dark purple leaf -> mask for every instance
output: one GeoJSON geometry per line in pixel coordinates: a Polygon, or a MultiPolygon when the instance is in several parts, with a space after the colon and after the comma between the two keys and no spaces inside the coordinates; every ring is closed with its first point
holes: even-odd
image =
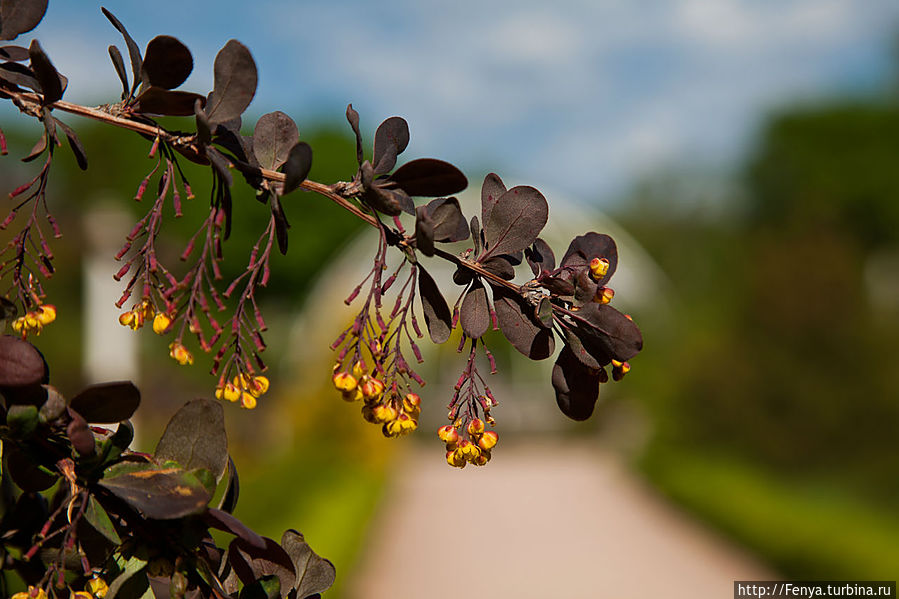
{"type": "Polygon", "coordinates": [[[42,355],[33,345],[19,338],[3,334],[0,338],[0,387],[14,387],[36,385],[47,382],[48,370],[42,355]]]}
{"type": "Polygon", "coordinates": [[[219,503],[219,509],[228,513],[233,513],[239,497],[239,477],[232,459],[229,455],[227,472],[228,476],[227,487],[219,503]]]}
{"type": "Polygon", "coordinates": [[[206,107],[206,114],[210,123],[221,123],[241,115],[253,99],[257,84],[257,68],[250,52],[242,43],[232,39],[217,54],[214,64],[214,89],[209,95],[206,107]]]}
{"type": "Polygon", "coordinates": [[[39,93],[41,89],[40,83],[35,79],[33,71],[28,67],[18,63],[9,62],[0,64],[0,78],[12,84],[31,89],[39,93]]]}
{"type": "Polygon", "coordinates": [[[418,269],[418,275],[419,293],[427,326],[433,343],[441,344],[448,340],[452,326],[452,316],[445,299],[430,274],[419,264],[418,269]]]}
{"type": "Polygon", "coordinates": [[[139,113],[169,116],[190,116],[195,114],[194,106],[197,101],[202,106],[206,100],[202,95],[184,91],[172,91],[160,87],[150,86],[144,89],[137,97],[132,105],[132,109],[139,113]]]}
{"type": "Polygon", "coordinates": [[[228,461],[227,440],[224,423],[224,413],[220,402],[203,398],[189,401],[170,420],[156,448],[154,455],[158,461],[171,460],[178,462],[184,469],[206,468],[219,480],[223,474],[228,461]]]}
{"type": "Polygon", "coordinates": [[[530,266],[535,277],[539,276],[542,271],[553,271],[555,268],[555,258],[552,250],[546,242],[539,237],[530,248],[525,249],[524,254],[527,261],[530,266]]]}
{"type": "Polygon", "coordinates": [[[40,156],[47,148],[47,136],[45,131],[42,131],[41,136],[30,151],[29,154],[21,159],[22,162],[29,162],[40,156]]]}
{"type": "Polygon", "coordinates": [[[110,12],[105,8],[101,7],[102,12],[113,25],[122,35],[125,41],[129,54],[132,70],[133,80],[131,89],[129,95],[133,93],[141,79],[140,75],[142,66],[142,60],[139,47],[127,31],[123,24],[110,12]]]}
{"type": "Polygon", "coordinates": [[[480,243],[481,233],[480,224],[478,220],[477,216],[472,216],[470,223],[470,227],[471,235],[474,246],[474,255],[480,255],[480,243]]]}
{"type": "Polygon", "coordinates": [[[532,187],[518,186],[507,191],[496,201],[483,225],[488,255],[511,254],[521,251],[533,243],[547,222],[548,214],[548,205],[542,194],[532,187]]]}
{"type": "Polygon", "coordinates": [[[60,120],[56,119],[56,124],[63,129],[69,143],[71,149],[78,165],[81,170],[86,170],[88,165],[86,154],[84,148],[76,134],[73,130],[60,120]]]}
{"type": "Polygon", "coordinates": [[[476,339],[481,337],[487,330],[491,323],[490,311],[487,299],[486,289],[478,277],[473,282],[463,300],[460,310],[460,323],[464,332],[470,337],[476,339]]]}
{"type": "Polygon", "coordinates": [[[611,359],[602,348],[591,341],[591,347],[597,355],[595,356],[590,352],[578,336],[576,327],[575,329],[565,329],[564,333],[567,346],[572,353],[582,364],[591,369],[596,370],[610,363],[611,359]]]}
{"type": "Polygon", "coordinates": [[[264,576],[275,575],[279,579],[283,596],[292,588],[296,578],[296,574],[292,560],[285,550],[272,539],[264,538],[265,546],[262,550],[237,537],[230,543],[228,553],[228,560],[237,575],[244,584],[248,585],[264,576]]]}
{"type": "Polygon", "coordinates": [[[259,118],[254,129],[253,142],[253,151],[260,167],[271,170],[276,170],[287,161],[290,151],[299,142],[299,133],[295,122],[287,115],[280,111],[274,111],[266,114],[259,118]]]}
{"type": "Polygon", "coordinates": [[[407,122],[402,117],[390,117],[380,124],[375,135],[373,159],[372,160],[375,175],[385,174],[391,171],[396,163],[397,156],[405,150],[408,144],[410,136],[407,122]]]}
{"type": "Polygon", "coordinates": [[[305,142],[299,142],[292,147],[289,152],[286,161],[283,166],[283,171],[285,175],[283,194],[287,194],[298,188],[305,181],[312,166],[312,148],[305,142]]]}
{"type": "Polygon", "coordinates": [[[568,348],[564,347],[560,353],[553,368],[552,377],[552,382],[556,395],[557,403],[562,413],[574,420],[580,421],[585,420],[592,415],[599,393],[600,375],[583,365],[571,352],[568,348]]]}
{"type": "Polygon", "coordinates": [[[617,247],[612,237],[594,232],[590,232],[572,240],[561,262],[561,266],[576,269],[587,267],[593,258],[604,258],[609,261],[609,267],[605,276],[598,281],[598,285],[604,285],[612,276],[617,268],[618,256],[617,247]]]}
{"type": "Polygon", "coordinates": [[[149,518],[158,519],[175,519],[199,513],[205,510],[210,497],[208,491],[196,476],[178,467],[162,467],[151,464],[143,464],[121,463],[108,468],[99,484],[149,518]]]}
{"type": "Polygon", "coordinates": [[[457,198],[440,198],[433,200],[426,205],[426,209],[433,223],[434,240],[438,242],[456,242],[466,240],[469,235],[469,227],[461,210],[457,198]]]}
{"type": "Polygon", "coordinates": [[[433,256],[435,251],[434,242],[434,223],[426,206],[418,206],[416,210],[415,232],[416,248],[426,256],[433,256]]]}
{"type": "Polygon", "coordinates": [[[494,173],[490,173],[486,176],[482,185],[481,196],[481,222],[486,223],[491,212],[496,203],[503,194],[507,191],[505,186],[499,176],[494,173]]]}
{"type": "Polygon", "coordinates": [[[122,97],[123,100],[128,97],[129,90],[128,81],[123,58],[118,48],[111,44],[108,48],[108,52],[115,69],[123,88],[122,97]]]}
{"type": "Polygon", "coordinates": [[[4,446],[3,464],[5,469],[3,473],[5,479],[7,472],[17,486],[27,493],[42,491],[50,487],[58,481],[59,477],[38,467],[32,460],[28,453],[19,449],[19,444],[7,442],[4,446]]]}
{"type": "Polygon", "coordinates": [[[580,339],[586,349],[590,353],[602,364],[607,363],[607,359],[613,359],[623,362],[633,357],[641,351],[643,342],[641,333],[637,325],[619,311],[608,305],[604,305],[594,302],[590,302],[574,313],[577,317],[574,331],[580,339]]]}
{"type": "Polygon", "coordinates": [[[396,216],[403,212],[414,213],[414,204],[410,196],[402,189],[386,189],[379,185],[380,181],[376,181],[366,192],[364,196],[366,203],[377,211],[389,216],[396,216]]]}
{"type": "Polygon", "coordinates": [[[0,5],[0,21],[2,25],[0,29],[0,39],[7,40],[13,39],[22,33],[30,31],[42,20],[47,8],[48,0],[1,0],[0,5]]]}
{"type": "Polygon", "coordinates": [[[275,221],[276,236],[280,253],[286,255],[288,248],[288,230],[290,226],[287,220],[278,196],[273,194],[271,198],[271,209],[273,217],[275,221]]]}
{"type": "Polygon", "coordinates": [[[538,320],[533,316],[534,308],[512,291],[500,286],[492,286],[493,292],[494,308],[496,312],[498,323],[503,334],[515,348],[523,354],[534,360],[542,360],[552,355],[554,348],[554,339],[552,330],[543,328],[538,320]]]}
{"type": "Polygon", "coordinates": [[[514,267],[505,256],[495,256],[497,257],[490,258],[481,264],[484,269],[506,280],[511,280],[515,275],[514,267]]]}
{"type": "Polygon", "coordinates": [[[575,276],[571,279],[574,285],[574,294],[573,298],[576,305],[581,306],[588,303],[592,303],[596,295],[599,288],[598,284],[594,281],[590,274],[590,271],[585,268],[582,268],[576,272],[575,276]]]}
{"type": "Polygon", "coordinates": [[[212,136],[211,125],[203,109],[203,102],[197,99],[194,103],[194,112],[197,129],[197,140],[201,146],[205,146],[211,143],[212,136]]]}
{"type": "Polygon", "coordinates": [[[151,40],[146,47],[142,67],[144,78],[149,85],[170,90],[175,88],[182,84],[191,73],[193,66],[193,61],[191,53],[187,47],[176,38],[165,35],[159,35],[151,40]]]}
{"type": "Polygon", "coordinates": [[[89,427],[87,422],[81,414],[69,407],[68,412],[71,420],[67,427],[67,435],[77,453],[83,456],[92,455],[95,449],[95,440],[92,432],[89,427]]]}
{"type": "Polygon", "coordinates": [[[208,508],[202,517],[205,523],[211,527],[230,533],[246,541],[247,545],[256,549],[263,550],[266,548],[267,544],[265,539],[250,529],[238,519],[229,513],[224,511],[213,508],[208,508]]]}
{"type": "Polygon", "coordinates": [[[292,561],[296,573],[295,580],[292,586],[296,589],[296,598],[305,598],[317,593],[322,593],[333,585],[336,575],[335,567],[330,561],[317,555],[306,542],[302,534],[289,528],[282,536],[281,545],[292,561]]]}
{"type": "Polygon", "coordinates": [[[140,403],[140,391],[130,382],[125,381],[99,384],[88,387],[71,399],[70,406],[85,418],[88,422],[99,423],[114,423],[129,419],[136,410],[140,403]]]}
{"type": "Polygon", "coordinates": [[[42,49],[38,41],[36,39],[31,42],[29,49],[29,53],[31,60],[31,68],[35,77],[40,84],[43,98],[41,103],[45,105],[55,102],[61,98],[63,94],[63,88],[59,74],[47,56],[42,49]]]}
{"type": "Polygon", "coordinates": [[[353,109],[352,104],[348,104],[346,111],[346,117],[353,130],[356,142],[356,147],[357,163],[361,166],[363,162],[363,151],[361,134],[359,124],[359,113],[353,109]]]}
{"type": "Polygon", "coordinates": [[[428,158],[412,160],[398,168],[389,178],[396,186],[404,190],[408,195],[430,197],[447,196],[463,191],[467,186],[467,180],[460,170],[451,164],[440,160],[428,158]]]}
{"type": "Polygon", "coordinates": [[[9,45],[5,46],[0,46],[0,59],[16,62],[22,62],[30,59],[28,49],[20,46],[9,45]]]}
{"type": "Polygon", "coordinates": [[[454,272],[453,277],[453,281],[458,285],[463,286],[467,286],[471,281],[473,277],[472,271],[467,268],[458,265],[454,272]]]}

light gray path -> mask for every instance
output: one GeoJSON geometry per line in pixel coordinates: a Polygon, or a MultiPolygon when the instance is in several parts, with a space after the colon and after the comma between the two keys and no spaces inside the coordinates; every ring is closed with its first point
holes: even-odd
{"type": "Polygon", "coordinates": [[[560,442],[528,446],[501,443],[488,467],[457,470],[443,464],[440,448],[416,447],[406,455],[373,527],[367,552],[347,586],[350,599],[434,599],[466,597],[533,599],[563,598],[568,599],[731,598],[733,580],[770,580],[776,576],[745,553],[673,508],[628,470],[616,455],[593,444],[560,442]]]}

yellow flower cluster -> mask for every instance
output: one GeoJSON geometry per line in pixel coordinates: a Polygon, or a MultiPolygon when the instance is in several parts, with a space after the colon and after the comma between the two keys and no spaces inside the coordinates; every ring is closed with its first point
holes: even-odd
{"type": "Polygon", "coordinates": [[[124,326],[128,326],[133,330],[138,330],[148,321],[154,317],[156,310],[149,300],[145,299],[131,310],[123,313],[119,316],[119,323],[124,326]]]}
{"type": "Polygon", "coordinates": [[[264,376],[253,376],[242,374],[234,377],[232,381],[221,384],[216,388],[215,395],[216,399],[223,399],[232,402],[240,401],[241,407],[248,409],[252,409],[256,407],[258,398],[267,392],[269,388],[269,380],[264,376]]]}
{"type": "Polygon", "coordinates": [[[18,592],[12,595],[10,599],[48,599],[47,593],[41,588],[37,588],[29,585],[28,590],[24,591],[18,592]]]}
{"type": "Polygon", "coordinates": [[[421,409],[421,398],[416,394],[411,392],[402,397],[394,390],[385,394],[385,384],[373,374],[366,374],[363,362],[356,362],[351,371],[339,371],[340,364],[335,365],[332,381],[344,400],[350,402],[363,401],[362,413],[363,419],[370,423],[382,425],[382,433],[387,437],[397,437],[405,435],[417,429],[421,409]]]}
{"type": "Polygon", "coordinates": [[[54,305],[47,304],[37,306],[34,310],[28,312],[23,316],[15,319],[12,323],[13,330],[22,335],[23,339],[30,333],[39,335],[43,327],[56,319],[56,309],[54,305]]]}
{"type": "Polygon", "coordinates": [[[607,274],[610,267],[610,264],[608,260],[604,258],[594,257],[589,264],[589,268],[591,272],[591,276],[597,281],[603,278],[607,274]]]}
{"type": "Polygon", "coordinates": [[[493,431],[485,431],[485,422],[479,418],[473,418],[466,428],[468,439],[463,439],[458,430],[461,426],[461,422],[446,425],[438,429],[438,438],[446,444],[446,459],[448,464],[454,467],[463,468],[469,463],[479,466],[487,465],[491,458],[491,451],[496,445],[498,441],[498,434],[493,431]]]}

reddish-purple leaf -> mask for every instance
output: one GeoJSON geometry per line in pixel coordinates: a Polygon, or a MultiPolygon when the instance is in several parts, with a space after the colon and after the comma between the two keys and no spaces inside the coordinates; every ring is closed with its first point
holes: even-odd
{"type": "Polygon", "coordinates": [[[480,338],[487,330],[491,323],[490,311],[485,288],[479,278],[474,280],[462,303],[460,310],[460,321],[463,331],[471,338],[480,338]]]}
{"type": "Polygon", "coordinates": [[[426,256],[433,256],[435,251],[434,242],[434,223],[426,206],[418,206],[416,210],[415,232],[416,248],[426,256]]]}
{"type": "Polygon", "coordinates": [[[88,165],[85,150],[75,132],[63,122],[57,119],[55,119],[58,126],[63,129],[69,143],[71,149],[78,165],[81,170],[86,170],[88,165]]]}
{"type": "Polygon", "coordinates": [[[479,256],[480,252],[480,245],[481,233],[480,224],[477,216],[473,216],[471,219],[469,227],[470,227],[471,235],[474,246],[474,254],[479,256]]]}
{"type": "Polygon", "coordinates": [[[172,460],[177,462],[186,469],[204,468],[210,471],[218,481],[223,474],[228,461],[227,440],[224,423],[224,412],[220,402],[202,398],[186,403],[170,420],[156,448],[154,455],[158,461],[172,460]]]}
{"type": "Polygon", "coordinates": [[[242,114],[254,97],[257,84],[257,67],[250,52],[242,43],[232,39],[218,52],[214,64],[214,88],[207,98],[206,112],[209,122],[213,124],[228,121],[242,114]]]}
{"type": "Polygon", "coordinates": [[[30,31],[42,20],[47,8],[48,0],[1,0],[0,5],[0,39],[7,40],[13,39],[22,33],[30,31]]]}
{"type": "Polygon", "coordinates": [[[391,171],[396,163],[397,156],[405,150],[410,138],[407,121],[400,117],[390,117],[381,123],[376,131],[374,143],[373,164],[375,175],[385,174],[391,171]]]}
{"type": "Polygon", "coordinates": [[[133,93],[140,81],[140,76],[142,65],[142,60],[140,50],[137,44],[127,31],[123,24],[109,11],[105,8],[101,7],[102,12],[118,31],[122,34],[129,52],[133,78],[132,86],[129,95],[133,93]]]}
{"type": "Polygon", "coordinates": [[[494,305],[497,316],[498,323],[503,334],[516,349],[533,360],[542,360],[552,355],[554,348],[554,339],[552,330],[542,327],[533,314],[535,308],[523,300],[520,296],[504,287],[492,286],[494,305]]]}
{"type": "Polygon", "coordinates": [[[490,173],[486,176],[482,185],[481,196],[481,222],[486,223],[491,212],[494,206],[501,196],[507,191],[505,186],[499,176],[494,173],[490,173]]]}
{"type": "Polygon", "coordinates": [[[419,293],[428,330],[433,343],[441,344],[448,340],[452,326],[452,317],[449,307],[435,282],[429,273],[419,263],[418,272],[419,293]]]}
{"type": "Polygon", "coordinates": [[[386,180],[380,180],[375,182],[372,186],[368,188],[364,196],[366,203],[377,211],[389,216],[396,216],[403,212],[414,213],[414,203],[409,195],[402,189],[391,189],[381,186],[389,182],[386,180]]]}
{"type": "Polygon", "coordinates": [[[547,243],[539,237],[530,248],[525,249],[524,254],[527,261],[530,266],[535,277],[539,276],[544,271],[553,271],[555,268],[555,259],[553,251],[547,243]]]}
{"type": "Polygon", "coordinates": [[[276,234],[279,250],[282,255],[286,255],[288,247],[288,230],[290,226],[277,195],[272,194],[271,201],[271,209],[273,217],[275,221],[276,234]]]}
{"type": "Polygon", "coordinates": [[[70,403],[71,408],[75,410],[89,422],[96,423],[114,423],[129,419],[136,410],[140,403],[140,393],[133,383],[126,381],[112,382],[89,386],[73,398],[70,403]]]}
{"type": "Polygon", "coordinates": [[[506,280],[511,280],[515,275],[514,267],[513,266],[506,256],[497,256],[488,259],[482,263],[484,269],[506,280]]]}
{"type": "Polygon", "coordinates": [[[143,464],[121,463],[108,468],[99,484],[147,517],[155,519],[176,519],[203,512],[210,498],[210,494],[197,477],[181,468],[171,467],[161,467],[154,464],[143,464]]]}
{"type": "Polygon", "coordinates": [[[641,351],[643,342],[641,332],[635,323],[620,312],[608,305],[604,305],[594,302],[587,302],[576,314],[578,318],[576,326],[572,329],[587,350],[601,365],[613,359],[623,362],[633,357],[641,351]]]}
{"type": "Polygon", "coordinates": [[[215,508],[208,508],[204,513],[202,517],[205,523],[211,527],[230,533],[244,540],[249,546],[263,551],[267,547],[266,539],[256,533],[244,524],[238,519],[229,513],[215,508]]]}
{"type": "Polygon", "coordinates": [[[552,382],[556,395],[557,403],[562,413],[574,420],[580,421],[585,420],[592,415],[599,393],[600,375],[583,365],[571,352],[568,347],[564,347],[558,357],[552,371],[552,382]]]}
{"type": "Polygon", "coordinates": [[[362,141],[359,123],[359,113],[353,109],[352,104],[348,104],[346,111],[346,117],[354,133],[356,144],[357,163],[361,166],[363,162],[363,154],[362,141]]]}
{"type": "Polygon", "coordinates": [[[48,369],[41,353],[31,344],[19,338],[3,334],[0,338],[0,387],[15,387],[37,385],[47,380],[48,369]]]}
{"type": "Polygon", "coordinates": [[[547,222],[548,216],[548,205],[542,194],[532,187],[518,186],[507,191],[497,200],[483,224],[488,255],[511,254],[521,251],[533,243],[547,222]]]}
{"type": "Polygon", "coordinates": [[[285,550],[272,539],[264,538],[265,546],[262,550],[252,545],[238,536],[230,543],[228,553],[228,560],[237,575],[245,585],[251,584],[263,576],[274,575],[278,577],[281,585],[282,597],[286,597],[296,580],[296,574],[292,560],[285,550]]]}
{"type": "Polygon", "coordinates": [[[8,45],[6,46],[0,46],[0,59],[15,62],[21,62],[29,60],[30,56],[27,48],[13,45],[8,45]]]}
{"type": "Polygon", "coordinates": [[[299,187],[307,177],[312,165],[312,148],[305,142],[299,142],[292,147],[288,153],[286,160],[283,166],[283,171],[285,175],[283,194],[290,193],[299,187]]]}
{"type": "Polygon", "coordinates": [[[71,420],[67,426],[67,435],[77,453],[83,456],[87,456],[93,454],[95,449],[95,440],[92,431],[91,431],[85,418],[71,407],[69,407],[68,412],[71,420]]]}
{"type": "Polygon", "coordinates": [[[42,49],[38,41],[36,39],[31,42],[29,49],[29,53],[31,60],[31,68],[35,77],[40,84],[43,98],[41,102],[45,105],[55,102],[62,97],[64,88],[59,74],[47,56],[42,49]]]}
{"type": "Polygon", "coordinates": [[[176,38],[165,35],[159,35],[151,40],[146,47],[142,65],[142,71],[146,82],[150,85],[170,90],[175,88],[182,84],[191,73],[193,66],[192,56],[188,48],[176,38]]]}
{"type": "Polygon", "coordinates": [[[50,487],[58,481],[59,477],[38,468],[29,454],[19,449],[19,443],[7,442],[4,446],[3,460],[4,464],[4,477],[8,474],[18,487],[27,493],[43,491],[50,487]]]}
{"type": "Polygon", "coordinates": [[[306,542],[302,534],[289,528],[282,536],[281,545],[293,562],[296,576],[293,586],[296,590],[296,598],[306,598],[325,591],[333,585],[336,575],[335,567],[330,561],[317,555],[306,542]]]}
{"type": "Polygon", "coordinates": [[[129,88],[127,75],[125,69],[124,61],[118,48],[111,44],[108,48],[108,52],[115,69],[123,88],[122,98],[123,100],[128,97],[129,88]]]}
{"type": "Polygon", "coordinates": [[[440,196],[448,196],[460,192],[466,188],[468,183],[461,171],[451,164],[440,160],[428,158],[423,158],[411,161],[403,165],[390,175],[389,180],[411,196],[435,197],[440,196]]]}
{"type": "Polygon", "coordinates": [[[469,235],[469,227],[461,210],[457,198],[452,197],[448,198],[440,198],[433,200],[426,205],[426,209],[433,223],[434,241],[439,242],[456,242],[466,240],[469,235]]]}
{"type": "Polygon", "coordinates": [[[260,167],[271,170],[276,170],[287,161],[290,151],[299,142],[299,133],[295,122],[287,115],[280,111],[274,111],[261,116],[255,126],[253,138],[253,151],[260,167]]]}
{"type": "Polygon", "coordinates": [[[132,104],[133,110],[138,113],[169,116],[190,116],[195,114],[194,107],[196,102],[200,102],[201,107],[207,100],[201,95],[184,91],[172,91],[160,87],[150,86],[145,88],[132,104]]]}
{"type": "Polygon", "coordinates": [[[605,258],[609,263],[609,267],[605,276],[598,281],[598,285],[604,285],[612,276],[617,268],[618,258],[617,247],[613,239],[609,235],[590,232],[572,240],[561,262],[561,266],[576,269],[587,267],[593,258],[605,258]]]}
{"type": "Polygon", "coordinates": [[[13,62],[8,62],[0,64],[0,78],[12,84],[31,89],[37,92],[41,91],[40,83],[35,79],[33,71],[25,65],[13,62]]]}

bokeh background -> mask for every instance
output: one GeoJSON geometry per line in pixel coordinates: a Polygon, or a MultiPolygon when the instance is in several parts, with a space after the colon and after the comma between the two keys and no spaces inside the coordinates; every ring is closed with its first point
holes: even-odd
{"type": "MultiPolygon", "coordinates": [[[[615,233],[624,266],[615,301],[642,325],[646,344],[623,383],[609,385],[591,422],[571,424],[556,410],[547,372],[521,363],[495,339],[501,370],[500,445],[489,468],[432,473],[419,457],[442,468],[442,449],[432,436],[462,360],[450,349],[429,354],[431,381],[422,394],[432,418],[414,440],[387,441],[329,390],[330,342],[351,315],[340,300],[355,285],[353,271],[372,249],[359,224],[321,198],[297,193],[290,201],[291,252],[275,258],[273,280],[265,294],[273,396],[251,413],[228,409],[231,443],[243,481],[238,516],[271,537],[292,526],[338,566],[339,582],[332,596],[381,596],[360,577],[392,581],[394,596],[439,596],[452,581],[493,570],[494,596],[512,596],[502,574],[517,557],[501,552],[503,534],[494,532],[488,546],[465,535],[470,518],[487,533],[498,516],[472,510],[491,498],[478,496],[511,463],[530,484],[492,504],[494,513],[526,508],[522,527],[574,528],[551,505],[527,502],[569,469],[573,480],[592,480],[612,464],[616,474],[605,490],[631,506],[633,489],[688,528],[663,529],[664,540],[700,528],[753,564],[745,571],[698,560],[695,571],[714,570],[726,581],[746,571],[796,579],[896,579],[899,575],[899,348],[899,6],[893,0],[700,0],[589,2],[268,2],[108,3],[141,46],[158,33],[175,35],[193,50],[196,71],[182,88],[204,93],[211,89],[214,54],[231,37],[252,49],[260,72],[259,90],[244,120],[249,132],[256,117],[277,108],[291,115],[316,153],[311,178],[328,183],[353,176],[355,149],[342,113],[348,101],[360,112],[367,140],[382,119],[397,114],[408,119],[413,137],[405,157],[436,156],[463,167],[476,196],[483,173],[496,170],[509,185],[530,184],[547,194],[558,255],[572,236],[588,229],[615,233]],[[417,514],[415,485],[431,485],[453,510],[423,513],[444,526],[441,547],[483,558],[450,560],[431,594],[414,594],[405,564],[379,565],[384,540],[395,537],[428,559],[423,539],[404,536],[404,515],[417,514]]],[[[133,191],[152,166],[144,140],[65,116],[81,135],[91,165],[83,174],[62,151],[50,184],[50,201],[66,235],[56,243],[58,273],[47,289],[61,316],[40,338],[57,386],[70,394],[90,379],[83,348],[86,281],[79,255],[96,239],[96,224],[111,210],[140,215],[133,191]]],[[[122,40],[92,2],[54,3],[34,35],[70,83],[65,99],[87,105],[116,101],[118,83],[105,48],[122,40]]],[[[178,404],[213,387],[204,365],[180,369],[166,357],[166,341],[142,334],[137,376],[145,395],[140,434],[149,449],[178,404]]],[[[16,160],[27,153],[39,131],[10,106],[1,106],[0,119],[12,152],[0,162],[4,191],[14,189],[35,167],[16,160]]],[[[226,250],[235,275],[267,218],[248,189],[238,187],[236,231],[226,250]]],[[[615,518],[589,488],[572,487],[585,518],[615,518]]],[[[176,248],[199,223],[201,209],[172,224],[165,242],[176,248]]],[[[594,587],[568,590],[571,597],[628,594],[604,585],[603,569],[591,572],[594,587]]],[[[600,521],[596,538],[572,553],[589,557],[617,543],[600,521]]],[[[194,169],[195,202],[204,203],[206,176],[194,169]]],[[[632,571],[661,571],[647,553],[632,571]]],[[[576,573],[546,573],[550,581],[581,580],[576,573]]]]}

